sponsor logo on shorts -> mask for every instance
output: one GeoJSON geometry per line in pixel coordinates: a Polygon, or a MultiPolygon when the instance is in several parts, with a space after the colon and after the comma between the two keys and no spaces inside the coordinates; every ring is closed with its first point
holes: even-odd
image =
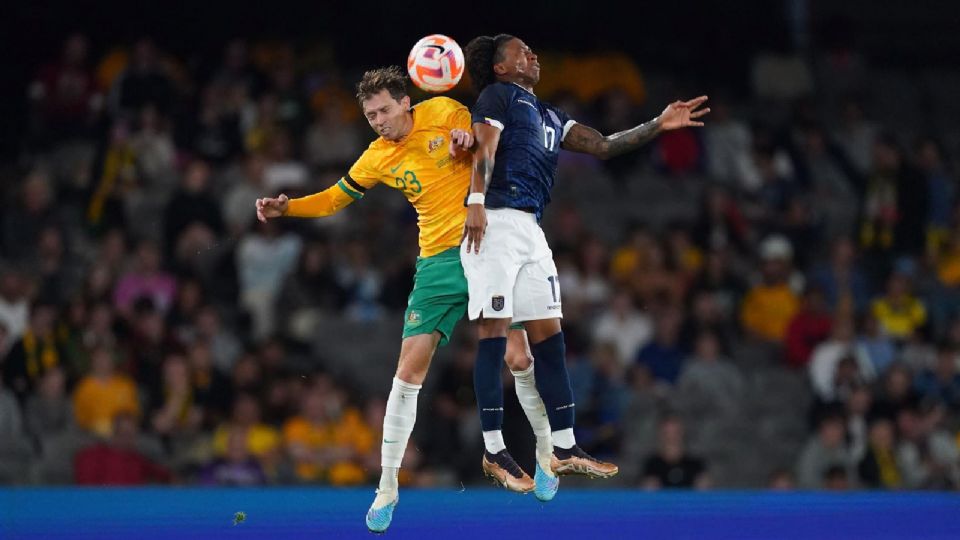
{"type": "Polygon", "coordinates": [[[411,310],[407,317],[407,325],[417,325],[421,324],[422,320],[422,316],[419,310],[411,310]]]}
{"type": "Polygon", "coordinates": [[[559,304],[555,304],[557,305],[551,305],[546,308],[549,310],[559,310],[561,309],[561,305],[559,304]]]}
{"type": "Polygon", "coordinates": [[[500,311],[504,309],[505,303],[505,297],[501,295],[497,295],[492,297],[492,309],[495,311],[500,311]]]}

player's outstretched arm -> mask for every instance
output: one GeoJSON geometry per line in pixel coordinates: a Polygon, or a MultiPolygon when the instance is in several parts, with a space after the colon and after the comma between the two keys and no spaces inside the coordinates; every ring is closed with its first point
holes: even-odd
{"type": "Polygon", "coordinates": [[[631,129],[605,136],[594,129],[579,123],[573,124],[562,143],[563,148],[572,151],[590,154],[603,159],[608,159],[636,149],[646,144],[662,132],[687,127],[699,127],[704,125],[698,119],[710,112],[709,108],[698,108],[709,99],[706,95],[687,101],[677,101],[668,105],[660,116],[631,129]]]}
{"type": "Polygon", "coordinates": [[[301,198],[289,199],[284,193],[275,198],[262,198],[256,200],[257,217],[262,222],[282,216],[293,217],[324,217],[334,214],[362,197],[364,189],[346,176],[337,183],[323,191],[301,198]]]}
{"type": "Polygon", "coordinates": [[[479,253],[480,245],[486,226],[486,217],[484,203],[485,195],[492,176],[496,151],[499,143],[500,129],[483,123],[474,123],[475,150],[473,156],[473,168],[471,177],[470,194],[467,201],[468,209],[463,238],[466,242],[466,253],[479,253]]]}

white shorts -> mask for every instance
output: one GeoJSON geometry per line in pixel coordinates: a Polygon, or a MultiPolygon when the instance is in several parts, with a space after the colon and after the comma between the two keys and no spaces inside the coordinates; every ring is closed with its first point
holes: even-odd
{"type": "Polygon", "coordinates": [[[469,293],[468,316],[471,321],[479,318],[481,314],[485,318],[511,318],[513,322],[562,318],[561,301],[557,270],[544,234],[533,214],[514,209],[486,209],[487,227],[478,253],[466,253],[466,241],[461,246],[461,261],[468,284],[469,293]]]}

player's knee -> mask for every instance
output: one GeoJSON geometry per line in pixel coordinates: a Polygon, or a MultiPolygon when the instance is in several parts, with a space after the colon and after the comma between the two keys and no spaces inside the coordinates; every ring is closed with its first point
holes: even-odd
{"type": "Polygon", "coordinates": [[[412,354],[403,354],[400,358],[396,374],[396,377],[402,381],[412,384],[422,384],[426,376],[429,366],[429,359],[420,358],[420,355],[412,354]]]}
{"type": "Polygon", "coordinates": [[[525,351],[512,351],[508,350],[505,356],[505,361],[511,371],[523,371],[529,368],[533,360],[525,351]]]}
{"type": "Polygon", "coordinates": [[[495,338],[500,337],[506,337],[510,323],[510,319],[480,319],[478,327],[478,335],[479,339],[495,338]]]}

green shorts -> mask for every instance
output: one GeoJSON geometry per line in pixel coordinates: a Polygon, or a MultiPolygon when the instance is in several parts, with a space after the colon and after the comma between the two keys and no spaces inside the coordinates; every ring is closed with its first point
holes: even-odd
{"type": "Polygon", "coordinates": [[[459,247],[454,247],[430,257],[418,257],[413,288],[408,298],[408,306],[405,312],[402,338],[425,334],[430,334],[436,331],[441,335],[439,345],[443,345],[448,342],[458,321],[463,317],[467,309],[468,297],[467,283],[461,264],[459,247]]]}

